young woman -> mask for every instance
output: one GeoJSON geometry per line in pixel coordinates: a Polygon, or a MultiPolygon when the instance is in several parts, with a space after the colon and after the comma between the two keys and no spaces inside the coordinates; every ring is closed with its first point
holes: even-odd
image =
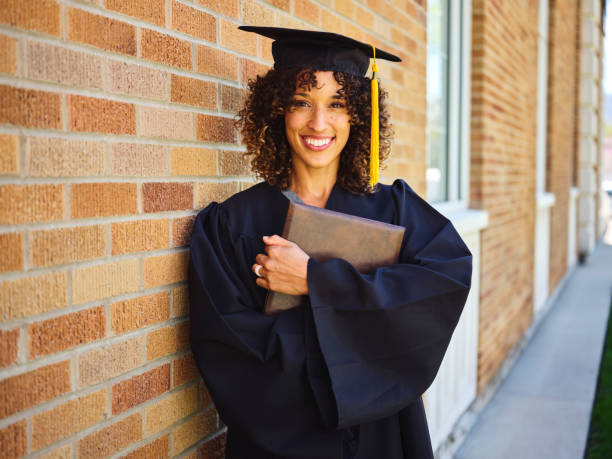
{"type": "MultiPolygon", "coordinates": [[[[436,375],[470,290],[472,255],[450,222],[418,196],[406,182],[398,178],[390,185],[370,183],[371,100],[371,80],[364,77],[374,50],[370,46],[336,34],[273,28],[244,27],[273,39],[274,69],[249,83],[249,95],[239,118],[252,169],[263,181],[221,203],[213,202],[198,214],[192,235],[190,271],[191,345],[195,359],[221,418],[227,426],[227,458],[432,458],[433,454],[421,397],[436,375]],[[280,237],[290,200],[406,227],[398,263],[364,275],[340,257],[319,263],[295,244],[280,237]],[[267,290],[306,296],[303,305],[270,316],[262,313],[267,290]]],[[[386,93],[380,90],[380,162],[387,158],[390,148],[390,131],[385,103],[386,93]]],[[[376,57],[398,61],[396,57],[377,49],[376,57]]]]}

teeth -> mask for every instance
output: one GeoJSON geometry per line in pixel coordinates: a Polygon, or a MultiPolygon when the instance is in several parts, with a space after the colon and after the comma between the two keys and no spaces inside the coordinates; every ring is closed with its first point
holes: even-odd
{"type": "Polygon", "coordinates": [[[332,138],[324,139],[317,139],[305,137],[305,141],[309,144],[315,146],[321,146],[330,143],[331,139],[332,138]]]}

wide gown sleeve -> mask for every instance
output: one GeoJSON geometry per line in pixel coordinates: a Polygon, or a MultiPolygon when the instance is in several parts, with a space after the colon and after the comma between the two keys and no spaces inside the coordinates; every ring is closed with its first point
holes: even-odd
{"type": "Polygon", "coordinates": [[[309,311],[312,315],[317,339],[328,371],[335,400],[338,427],[356,425],[396,413],[420,397],[433,382],[465,303],[471,286],[472,255],[450,221],[435,210],[402,181],[395,181],[392,191],[397,207],[398,223],[406,228],[398,264],[379,268],[368,274],[359,273],[348,261],[338,258],[319,263],[310,257],[308,264],[309,311]]]}

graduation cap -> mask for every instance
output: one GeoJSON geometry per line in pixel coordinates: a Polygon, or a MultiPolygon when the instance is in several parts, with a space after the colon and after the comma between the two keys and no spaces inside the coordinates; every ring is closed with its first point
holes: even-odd
{"type": "Polygon", "coordinates": [[[370,183],[373,187],[378,181],[379,151],[379,132],[378,87],[376,76],[378,69],[376,63],[376,57],[399,63],[401,58],[370,45],[336,33],[285,28],[250,26],[238,26],[240,30],[253,32],[275,40],[272,45],[272,52],[275,68],[292,67],[308,67],[316,70],[329,71],[340,71],[362,77],[366,74],[369,64],[369,59],[373,57],[371,85],[372,115],[371,121],[370,176],[370,183]]]}

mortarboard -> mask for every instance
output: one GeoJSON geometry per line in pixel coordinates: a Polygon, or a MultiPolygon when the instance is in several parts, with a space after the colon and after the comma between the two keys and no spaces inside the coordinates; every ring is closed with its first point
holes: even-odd
{"type": "Polygon", "coordinates": [[[275,68],[288,67],[309,67],[316,70],[329,71],[340,71],[362,77],[367,73],[370,58],[375,59],[372,66],[373,74],[371,79],[372,103],[370,166],[370,183],[373,187],[378,182],[379,148],[378,117],[378,86],[376,78],[377,67],[376,62],[376,57],[395,62],[401,62],[400,58],[373,46],[336,33],[273,27],[245,26],[238,26],[240,30],[253,32],[275,40],[272,45],[272,51],[275,68]]]}

